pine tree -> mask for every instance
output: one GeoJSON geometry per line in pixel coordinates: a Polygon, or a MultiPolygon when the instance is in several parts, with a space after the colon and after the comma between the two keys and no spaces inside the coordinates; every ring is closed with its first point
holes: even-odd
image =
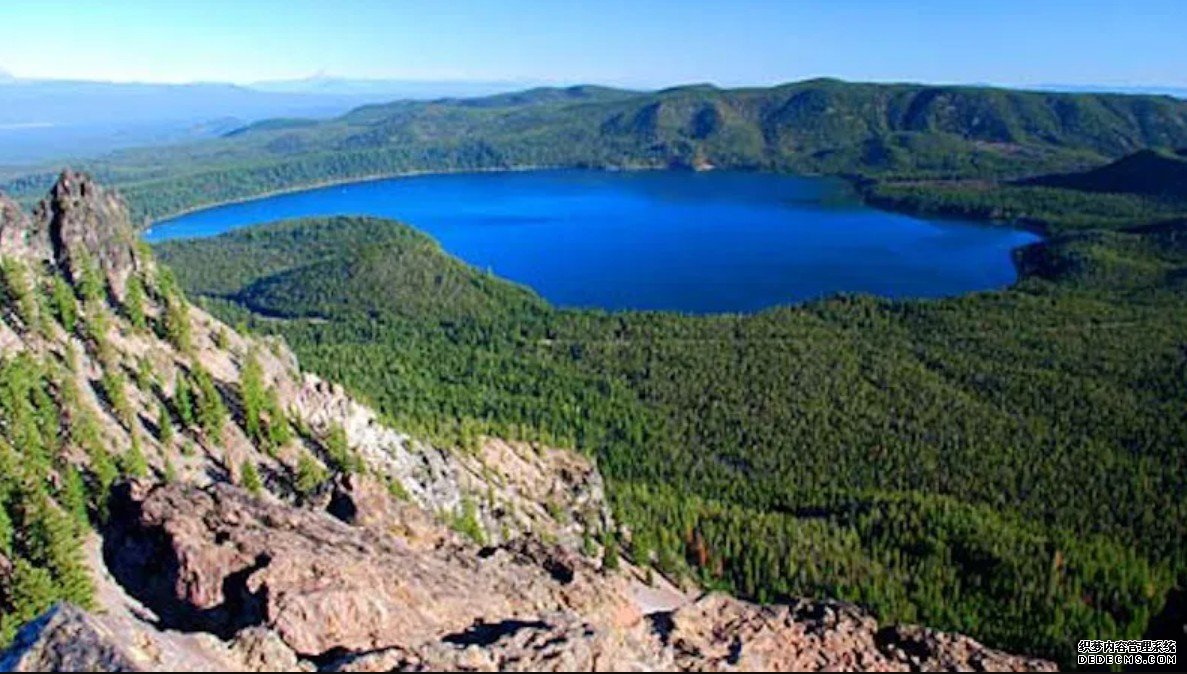
{"type": "Polygon", "coordinates": [[[119,478],[120,472],[110,453],[100,443],[93,443],[88,448],[88,465],[94,477],[89,495],[90,504],[101,520],[105,519],[108,493],[112,484],[119,478]]]}
{"type": "Polygon", "coordinates": [[[14,561],[8,596],[9,612],[0,616],[0,645],[7,645],[19,627],[48,609],[57,598],[54,578],[47,569],[35,566],[23,558],[18,558],[14,561]]]}
{"type": "Polygon", "coordinates": [[[189,321],[188,306],[184,300],[176,296],[169,296],[166,300],[164,316],[162,320],[162,326],[163,335],[175,348],[183,353],[190,353],[192,345],[191,327],[189,321]]]}
{"type": "Polygon", "coordinates": [[[32,563],[49,571],[54,585],[57,589],[56,598],[69,600],[84,606],[89,605],[93,589],[82,555],[77,525],[49,499],[41,486],[26,485],[21,497],[21,553],[32,563]]]}
{"type": "Polygon", "coordinates": [[[582,543],[581,548],[582,554],[588,557],[593,557],[597,551],[593,538],[588,530],[583,530],[582,535],[582,543]]]}
{"type": "Polygon", "coordinates": [[[155,380],[151,363],[144,357],[140,357],[136,359],[136,368],[134,371],[134,380],[137,388],[147,394],[153,393],[155,380]]]}
{"type": "Polygon", "coordinates": [[[61,275],[53,275],[50,299],[50,305],[57,320],[68,333],[73,333],[76,327],[78,319],[78,309],[77,300],[69,283],[61,275]]]}
{"type": "Polygon", "coordinates": [[[103,303],[106,299],[107,282],[100,268],[85,250],[80,249],[73,252],[73,257],[77,260],[76,264],[80,269],[77,280],[77,287],[84,303],[91,304],[103,303]]]}
{"type": "Polygon", "coordinates": [[[468,496],[464,496],[458,509],[454,514],[450,524],[453,529],[478,545],[486,545],[486,535],[478,516],[477,507],[473,499],[468,496]]]}
{"type": "Polygon", "coordinates": [[[268,419],[268,431],[271,447],[281,447],[291,441],[293,433],[288,417],[283,411],[279,402],[278,394],[275,388],[269,388],[266,395],[265,408],[268,419]]]}
{"type": "Polygon", "coordinates": [[[158,401],[157,406],[157,417],[156,421],[158,430],[158,438],[162,445],[168,446],[172,442],[174,435],[174,430],[172,420],[167,406],[162,401],[158,401]]]}
{"type": "Polygon", "coordinates": [[[199,425],[209,439],[219,439],[226,421],[227,413],[222,397],[209,373],[196,364],[193,373],[198,395],[196,418],[199,425]]]}
{"type": "Polygon", "coordinates": [[[121,468],[124,475],[137,478],[145,477],[148,472],[148,467],[147,462],[142,450],[141,443],[138,432],[134,430],[131,434],[131,443],[129,447],[120,458],[121,468]]]}
{"type": "Polygon", "coordinates": [[[257,495],[261,492],[263,485],[255,464],[249,460],[244,460],[241,466],[240,474],[240,486],[252,493],[257,495]]]}
{"type": "Polygon", "coordinates": [[[134,411],[128,398],[126,388],[127,384],[123,376],[115,366],[105,368],[101,379],[102,387],[113,411],[125,428],[131,429],[134,419],[134,411]]]}
{"type": "Polygon", "coordinates": [[[106,305],[101,301],[89,300],[84,303],[85,319],[83,326],[86,338],[93,344],[100,359],[105,362],[112,360],[111,346],[108,341],[107,336],[110,327],[106,305]]]}
{"type": "Polygon", "coordinates": [[[4,500],[0,498],[0,554],[7,556],[11,556],[12,552],[12,544],[14,532],[13,524],[5,506],[4,500]]]}
{"type": "Polygon", "coordinates": [[[134,274],[128,279],[125,291],[124,309],[130,323],[138,330],[145,330],[147,326],[147,320],[145,312],[145,292],[144,287],[139,277],[134,274]]]}
{"type": "Polygon", "coordinates": [[[193,427],[196,420],[193,396],[189,379],[184,373],[179,370],[176,375],[173,401],[179,418],[185,428],[193,427]]]}
{"type": "Polygon", "coordinates": [[[302,495],[307,497],[315,493],[327,477],[325,470],[309,455],[303,453],[298,460],[295,483],[295,489],[302,495]]]}
{"type": "Polygon", "coordinates": [[[163,478],[165,482],[170,484],[177,482],[177,475],[175,466],[170,459],[166,458],[164,464],[163,478]]]}
{"type": "Polygon", "coordinates": [[[57,498],[63,509],[73,517],[77,525],[82,528],[88,525],[88,516],[86,486],[81,472],[76,466],[66,464],[58,470],[62,483],[57,498]]]}
{"type": "Polygon", "coordinates": [[[340,424],[332,424],[325,438],[324,447],[331,469],[344,473],[352,473],[359,472],[362,467],[360,458],[350,449],[345,431],[340,424]]]}
{"type": "Polygon", "coordinates": [[[620,565],[620,561],[618,551],[618,545],[613,535],[608,532],[603,537],[603,551],[602,568],[608,571],[614,571],[619,569],[620,565]]]}
{"type": "Polygon", "coordinates": [[[35,329],[38,324],[37,302],[32,288],[29,283],[27,267],[17,259],[5,257],[0,263],[0,274],[3,278],[5,295],[9,305],[14,307],[17,315],[26,329],[35,329]]]}
{"type": "Polygon", "coordinates": [[[267,401],[264,385],[262,368],[254,352],[248,354],[241,371],[240,387],[243,404],[245,430],[250,438],[259,444],[265,437],[263,430],[261,417],[266,405],[267,401]]]}

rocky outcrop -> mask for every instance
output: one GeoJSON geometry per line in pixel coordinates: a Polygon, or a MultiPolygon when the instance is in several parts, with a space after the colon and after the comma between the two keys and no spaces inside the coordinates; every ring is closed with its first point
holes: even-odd
{"type": "Polygon", "coordinates": [[[21,629],[13,643],[0,659],[0,671],[23,672],[66,671],[143,671],[143,663],[138,663],[115,635],[93,616],[73,605],[60,604],[21,629]]]}
{"type": "Polygon", "coordinates": [[[635,599],[638,582],[629,572],[606,572],[576,552],[529,537],[482,549],[426,521],[422,526],[438,529],[434,547],[415,546],[370,524],[354,526],[326,513],[255,498],[223,483],[205,487],[132,483],[119,489],[112,503],[113,529],[106,534],[105,559],[116,578],[173,630],[213,632],[228,643],[230,652],[251,669],[272,670],[316,667],[342,671],[551,671],[828,670],[1051,669],[1050,663],[1013,656],[984,647],[969,638],[912,627],[880,628],[871,616],[848,604],[809,601],[763,607],[715,593],[650,615],[635,599]]]}
{"type": "Polygon", "coordinates": [[[19,257],[25,260],[50,263],[67,273],[70,279],[78,281],[85,264],[95,264],[106,277],[114,294],[122,299],[128,277],[144,262],[138,253],[136,235],[123,200],[117,193],[102,188],[85,174],[66,169],[55,183],[48,196],[35,207],[32,216],[26,215],[15,202],[0,196],[0,254],[19,257]]]}
{"type": "Polygon", "coordinates": [[[55,263],[74,280],[79,279],[85,264],[96,263],[106,277],[112,291],[118,299],[122,299],[128,278],[137,267],[139,260],[136,245],[137,239],[125,204],[118,193],[104,189],[84,174],[67,170],[63,172],[52,188],[49,195],[36,206],[33,216],[38,230],[47,233],[55,263]]]}
{"type": "MultiPolygon", "coordinates": [[[[431,513],[459,513],[466,498],[474,509],[488,542],[495,543],[529,532],[544,535],[570,547],[579,547],[586,530],[596,535],[613,527],[602,479],[592,459],[574,452],[527,443],[484,437],[472,453],[441,449],[382,424],[375,412],[354,400],[341,387],[304,373],[301,385],[288,399],[290,409],[317,433],[324,433],[332,424],[342,427],[352,447],[377,472],[399,483],[412,503],[431,513]]],[[[371,507],[382,506],[382,501],[371,498],[371,507]]],[[[338,491],[358,491],[359,484],[338,491]]]]}
{"type": "Polygon", "coordinates": [[[1053,662],[1019,657],[987,648],[967,637],[942,633],[913,626],[896,626],[880,629],[874,618],[856,607],[838,602],[801,600],[788,605],[759,606],[722,595],[710,595],[655,621],[663,641],[673,649],[674,664],[680,669],[759,671],[1055,671],[1053,662]]]}
{"type": "Polygon", "coordinates": [[[41,226],[35,226],[34,222],[20,207],[16,202],[0,194],[0,255],[17,257],[35,260],[49,260],[52,256],[48,235],[41,226]]]}
{"type": "Polygon", "coordinates": [[[400,538],[349,525],[325,513],[254,499],[230,485],[217,484],[205,489],[179,485],[153,487],[138,482],[118,489],[111,506],[113,526],[106,536],[105,557],[116,578],[172,628],[208,631],[229,638],[245,627],[266,626],[295,652],[310,658],[336,651],[365,651],[394,647],[409,648],[441,636],[466,630],[477,621],[485,624],[575,605],[613,620],[630,611],[624,583],[597,583],[598,592],[578,598],[588,588],[577,577],[576,560],[554,551],[526,545],[480,554],[435,524],[441,546],[420,550],[400,538]]]}

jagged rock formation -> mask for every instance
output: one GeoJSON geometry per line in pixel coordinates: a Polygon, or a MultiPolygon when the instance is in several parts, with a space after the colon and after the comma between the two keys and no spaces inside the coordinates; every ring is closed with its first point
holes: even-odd
{"type": "Polygon", "coordinates": [[[141,263],[137,242],[125,202],[117,193],[103,189],[83,174],[67,170],[62,173],[47,197],[36,206],[30,219],[11,201],[0,202],[0,253],[54,264],[77,282],[83,271],[83,265],[93,261],[104,273],[115,296],[122,299],[128,278],[141,263]]]}
{"type": "Polygon", "coordinates": [[[466,631],[474,622],[495,623],[515,619],[531,619],[544,612],[580,605],[584,614],[630,614],[622,579],[600,582],[593,588],[575,575],[576,559],[563,553],[525,544],[480,551],[440,530],[441,546],[421,550],[407,543],[404,536],[384,535],[349,525],[318,512],[259,501],[226,484],[203,490],[180,485],[149,487],[139,484],[120,490],[113,500],[114,527],[107,533],[105,557],[116,578],[156,612],[167,625],[231,636],[244,627],[266,626],[296,653],[315,660],[335,652],[360,652],[392,647],[411,648],[436,636],[466,631]],[[565,582],[549,582],[557,575],[565,582]]]}
{"type": "Polygon", "coordinates": [[[21,671],[115,658],[143,669],[168,669],[159,629],[219,636],[188,645],[190,662],[225,662],[236,668],[262,670],[325,669],[333,671],[634,671],[971,670],[1014,671],[1054,668],[1050,663],[1003,654],[965,637],[908,626],[879,627],[873,618],[849,604],[814,601],[763,607],[717,594],[682,598],[682,605],[645,614],[635,594],[643,582],[632,571],[608,572],[581,555],[528,538],[486,549],[439,530],[440,545],[419,549],[400,536],[346,524],[323,512],[266,502],[222,483],[206,488],[138,482],[120,488],[113,500],[113,529],[105,532],[104,557],[114,577],[158,618],[159,627],[134,634],[118,622],[118,611],[94,616],[69,608],[27,630],[10,657],[21,671]],[[64,647],[61,634],[87,634],[74,647],[64,647]]]}
{"type": "MultiPolygon", "coordinates": [[[[96,531],[86,536],[81,557],[92,583],[93,612],[61,602],[21,630],[0,663],[15,671],[78,669],[185,671],[397,670],[623,670],[1049,668],[1050,663],[1002,654],[963,637],[912,627],[883,628],[856,607],[818,601],[765,608],[720,595],[696,597],[625,562],[618,568],[603,568],[594,539],[614,527],[594,462],[565,450],[486,438],[472,451],[435,447],[392,428],[339,387],[303,371],[282,342],[238,334],[181,299],[134,237],[122,201],[79,174],[67,172],[31,217],[0,197],[0,243],[7,295],[20,296],[0,310],[0,364],[22,353],[41,382],[33,404],[55,407],[54,448],[0,447],[0,462],[25,471],[29,482],[55,485],[37,505],[55,512],[88,506],[67,501],[66,480],[78,470],[93,489],[96,531]],[[93,263],[109,291],[75,306],[72,294],[53,316],[29,296],[66,280],[77,285],[93,263]],[[101,465],[112,461],[124,467],[122,480],[101,465]],[[147,290],[133,308],[133,279],[147,290]],[[268,436],[282,421],[297,431],[268,436]],[[261,389],[276,403],[259,410],[261,389]]],[[[11,587],[42,560],[0,556],[0,613],[17,610],[11,587]]],[[[75,563],[70,550],[60,551],[59,566],[75,563]]]]}

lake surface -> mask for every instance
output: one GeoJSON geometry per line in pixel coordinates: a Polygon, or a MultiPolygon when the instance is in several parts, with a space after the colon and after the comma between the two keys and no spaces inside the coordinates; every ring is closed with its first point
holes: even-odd
{"type": "Polygon", "coordinates": [[[659,309],[692,312],[747,312],[841,292],[866,292],[888,297],[936,297],[1007,286],[1017,278],[1009,251],[1039,238],[1022,230],[946,220],[930,220],[876,210],[857,202],[844,183],[830,179],[738,172],[608,172],[567,170],[420,176],[331,186],[212,208],[158,223],[145,235],[149,242],[215,235],[229,230],[285,218],[339,214],[363,214],[395,218],[432,235],[451,253],[473,265],[527,285],[556,305],[619,309],[659,309]]]}

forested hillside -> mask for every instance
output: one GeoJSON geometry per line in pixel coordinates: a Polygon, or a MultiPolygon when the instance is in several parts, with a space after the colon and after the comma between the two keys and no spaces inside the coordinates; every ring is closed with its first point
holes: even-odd
{"type": "MultiPolygon", "coordinates": [[[[768,88],[722,89],[706,85],[681,87],[657,92],[630,92],[594,87],[536,90],[476,99],[451,99],[366,106],[331,121],[274,120],[239,129],[220,139],[188,145],[119,153],[91,163],[85,168],[122,189],[140,214],[157,217],[202,205],[323,182],[416,171],[474,170],[532,166],[636,168],[640,167],[755,168],[887,178],[1013,178],[1094,166],[1144,148],[1187,146],[1187,102],[1168,97],[1030,92],[988,88],[856,83],[819,79],[768,88]]],[[[53,173],[10,180],[5,189],[20,196],[41,194],[53,173]]]]}
{"type": "Polygon", "coordinates": [[[628,524],[631,557],[763,600],[796,595],[836,596],[861,602],[888,618],[912,620],[968,633],[998,646],[1066,659],[1078,637],[1140,637],[1186,574],[1183,446],[1187,446],[1187,285],[1187,222],[1062,236],[1018,252],[1024,279],[1009,290],[935,301],[892,301],[845,296],[745,317],[551,310],[523,290],[467,269],[401,226],[384,220],[339,220],[277,224],[206,240],[161,245],[157,254],[177,270],[182,284],[224,317],[252,329],[283,334],[308,366],[353,388],[395,422],[464,446],[480,433],[542,439],[583,449],[597,456],[621,520],[628,524]]]}
{"type": "Polygon", "coordinates": [[[1129,155],[1107,165],[1082,172],[1042,176],[1023,181],[1027,184],[1064,188],[1090,192],[1119,193],[1144,195],[1172,200],[1187,201],[1187,149],[1175,152],[1151,150],[1147,149],[1129,155]]]}

